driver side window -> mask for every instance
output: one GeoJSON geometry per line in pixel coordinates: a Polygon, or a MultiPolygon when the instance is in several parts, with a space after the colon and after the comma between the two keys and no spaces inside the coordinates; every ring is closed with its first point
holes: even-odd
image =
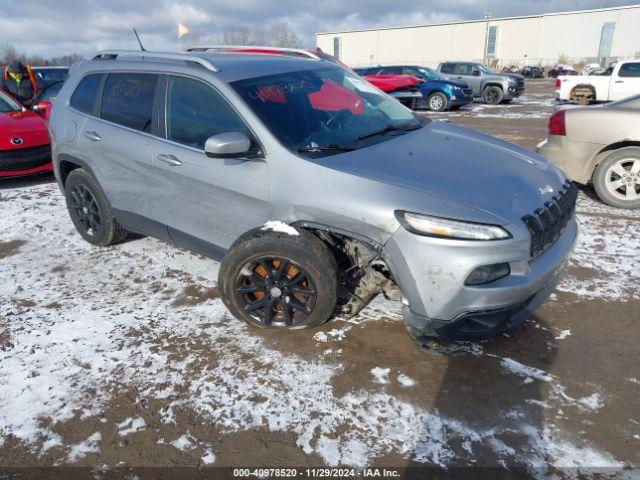
{"type": "Polygon", "coordinates": [[[166,102],[166,138],[170,140],[199,149],[204,149],[205,142],[211,136],[222,133],[231,132],[239,132],[251,136],[244,122],[220,94],[211,87],[199,81],[188,78],[175,76],[168,78],[166,102]]]}
{"type": "Polygon", "coordinates": [[[457,69],[458,71],[456,72],[460,75],[472,76],[473,66],[470,64],[459,64],[457,69]]]}

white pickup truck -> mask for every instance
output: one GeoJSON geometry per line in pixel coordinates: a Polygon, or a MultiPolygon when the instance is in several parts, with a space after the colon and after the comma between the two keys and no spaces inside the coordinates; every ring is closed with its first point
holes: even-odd
{"type": "Polygon", "coordinates": [[[633,61],[620,61],[611,69],[607,70],[607,74],[601,75],[559,76],[556,81],[556,98],[561,101],[582,101],[595,102],[616,101],[633,95],[640,94],[640,60],[633,61]]]}

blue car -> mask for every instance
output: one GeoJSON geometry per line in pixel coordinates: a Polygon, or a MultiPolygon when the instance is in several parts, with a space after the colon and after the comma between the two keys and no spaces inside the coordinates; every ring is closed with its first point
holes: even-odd
{"type": "Polygon", "coordinates": [[[447,80],[434,70],[427,67],[417,66],[395,66],[375,67],[363,69],[356,69],[359,74],[374,75],[409,75],[421,79],[421,83],[417,85],[421,90],[424,99],[415,105],[416,109],[426,108],[432,111],[456,110],[465,105],[473,102],[473,92],[471,87],[466,83],[447,80]],[[366,73],[361,73],[357,70],[366,70],[366,73]]]}

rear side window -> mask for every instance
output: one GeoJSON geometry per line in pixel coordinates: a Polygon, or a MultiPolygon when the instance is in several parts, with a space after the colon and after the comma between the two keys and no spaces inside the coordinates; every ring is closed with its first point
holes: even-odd
{"type": "Polygon", "coordinates": [[[70,99],[70,106],[79,111],[88,114],[92,114],[102,79],[103,75],[101,74],[90,74],[83,78],[74,91],[70,99]]]}
{"type": "Polygon", "coordinates": [[[140,131],[151,132],[153,105],[158,75],[154,74],[134,73],[119,73],[117,74],[109,74],[105,83],[102,94],[101,111],[101,118],[140,131]]]}
{"type": "Polygon", "coordinates": [[[640,77],[640,63],[626,63],[621,66],[619,73],[619,77],[640,77]]]}
{"type": "Polygon", "coordinates": [[[450,63],[444,63],[441,68],[441,72],[449,74],[453,74],[454,72],[455,65],[450,63]]]}
{"type": "Polygon", "coordinates": [[[200,149],[204,149],[205,142],[209,137],[220,133],[233,132],[241,132],[249,135],[247,128],[236,112],[232,109],[221,95],[211,87],[199,81],[181,77],[170,77],[167,86],[166,123],[168,139],[180,143],[200,149]]]}

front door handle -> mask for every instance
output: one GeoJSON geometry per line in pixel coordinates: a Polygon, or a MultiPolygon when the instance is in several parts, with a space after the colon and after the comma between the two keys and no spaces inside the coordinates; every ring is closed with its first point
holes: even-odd
{"type": "Polygon", "coordinates": [[[614,82],[616,83],[624,83],[624,81],[620,80],[616,81],[614,82]]]}
{"type": "Polygon", "coordinates": [[[157,159],[162,162],[171,166],[179,166],[183,165],[183,162],[173,155],[167,154],[159,154],[158,156],[157,154],[157,159]]]}
{"type": "Polygon", "coordinates": [[[102,139],[100,135],[97,132],[93,131],[85,131],[84,134],[85,137],[90,140],[94,142],[99,141],[102,139]]]}

